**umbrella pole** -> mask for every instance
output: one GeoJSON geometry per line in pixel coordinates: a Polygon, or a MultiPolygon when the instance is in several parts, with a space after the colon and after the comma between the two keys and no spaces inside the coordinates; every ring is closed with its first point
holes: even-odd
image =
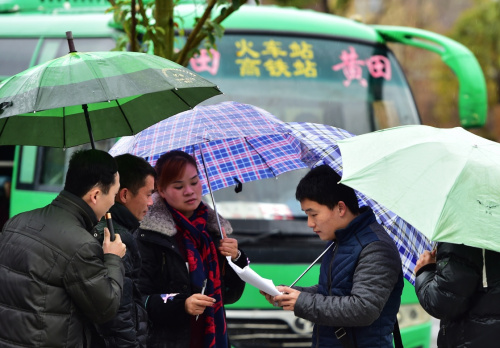
{"type": "Polygon", "coordinates": [[[220,222],[219,216],[216,205],[211,186],[210,181],[208,176],[208,172],[206,167],[204,155],[202,149],[202,145],[200,142],[199,147],[201,155],[206,178],[209,190],[214,208],[219,229],[221,235],[221,239],[225,239],[222,232],[222,228],[220,222]]]}
{"type": "Polygon", "coordinates": [[[291,287],[295,285],[312,267],[332,246],[336,243],[333,243],[321,253],[316,260],[314,260],[308,268],[289,286],[291,287]]]}
{"type": "Polygon", "coordinates": [[[88,112],[88,105],[83,103],[82,108],[84,110],[85,118],[89,134],[90,141],[92,149],[95,149],[95,145],[92,130],[90,120],[88,112]]]}

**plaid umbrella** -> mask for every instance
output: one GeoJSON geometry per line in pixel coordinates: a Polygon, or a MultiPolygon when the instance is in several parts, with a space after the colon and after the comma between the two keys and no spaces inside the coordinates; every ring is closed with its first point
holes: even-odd
{"type": "Polygon", "coordinates": [[[255,106],[230,101],[213,105],[199,106],[166,119],[140,132],[136,136],[122,137],[108,152],[114,156],[124,153],[130,153],[144,158],[153,166],[161,155],[172,150],[182,150],[194,156],[198,164],[204,194],[241,183],[275,177],[286,172],[307,167],[301,159],[301,143],[287,132],[285,123],[266,111],[255,106]]]}
{"type": "Polygon", "coordinates": [[[144,158],[153,165],[161,155],[169,151],[178,149],[193,155],[197,162],[204,195],[210,192],[215,209],[217,209],[212,191],[251,181],[275,177],[286,172],[308,167],[301,159],[301,143],[287,132],[285,123],[266,111],[252,105],[233,102],[225,102],[214,105],[199,106],[164,120],[131,137],[123,137],[108,151],[114,156],[124,153],[130,153],[144,158]]]}
{"type": "MultiPolygon", "coordinates": [[[[314,167],[322,164],[326,164],[333,168],[338,174],[342,176],[343,171],[341,154],[336,142],[339,140],[354,136],[354,135],[342,129],[326,125],[300,122],[289,122],[287,127],[292,135],[301,141],[304,146],[302,154],[303,161],[310,167],[314,167]]],[[[415,277],[413,271],[420,254],[425,250],[432,250],[431,242],[421,233],[397,215],[383,206],[368,198],[357,190],[356,192],[360,206],[367,206],[371,207],[378,221],[386,230],[392,238],[398,248],[402,261],[402,265],[405,278],[414,285],[415,277]]]]}

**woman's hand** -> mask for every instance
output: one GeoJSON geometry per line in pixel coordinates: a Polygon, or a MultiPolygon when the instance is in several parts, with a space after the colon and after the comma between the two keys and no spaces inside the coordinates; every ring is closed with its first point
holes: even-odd
{"type": "Polygon", "coordinates": [[[231,256],[232,261],[238,257],[238,243],[236,239],[232,238],[228,238],[227,236],[224,228],[222,228],[223,240],[222,238],[219,244],[219,251],[224,257],[231,256]]]}
{"type": "Polygon", "coordinates": [[[193,295],[186,299],[185,304],[185,309],[187,313],[194,316],[199,315],[203,313],[206,307],[210,307],[214,305],[215,299],[208,296],[198,293],[193,295]]]}

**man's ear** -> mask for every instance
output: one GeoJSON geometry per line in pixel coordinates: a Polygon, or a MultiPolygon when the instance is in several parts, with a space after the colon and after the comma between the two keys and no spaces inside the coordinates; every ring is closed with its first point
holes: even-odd
{"type": "Polygon", "coordinates": [[[126,203],[128,198],[130,198],[131,194],[131,192],[126,188],[121,188],[119,191],[117,197],[116,195],[116,200],[121,203],[124,204],[126,203]]]}
{"type": "Polygon", "coordinates": [[[90,206],[96,205],[97,203],[98,196],[100,195],[101,191],[98,187],[94,187],[86,193],[83,198],[90,206]]]}
{"type": "Polygon", "coordinates": [[[339,201],[337,205],[337,209],[339,210],[339,216],[342,217],[346,214],[347,210],[347,207],[343,201],[339,201]]]}

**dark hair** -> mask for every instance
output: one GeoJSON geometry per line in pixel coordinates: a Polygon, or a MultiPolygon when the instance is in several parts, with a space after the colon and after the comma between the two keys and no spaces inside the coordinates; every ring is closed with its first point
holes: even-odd
{"type": "Polygon", "coordinates": [[[143,158],[128,153],[114,157],[118,166],[118,170],[120,177],[120,189],[127,188],[134,195],[136,195],[140,188],[146,185],[146,179],[149,175],[156,179],[156,172],[152,166],[143,158]]]}
{"type": "Polygon", "coordinates": [[[112,185],[115,184],[115,175],[118,171],[118,167],[116,161],[111,155],[104,151],[92,149],[90,150],[81,150],[77,151],[71,156],[65,182],[64,190],[65,190],[79,197],[83,197],[93,186],[98,186],[104,194],[108,193],[112,185]]]}
{"type": "Polygon", "coordinates": [[[174,150],[161,155],[156,163],[155,168],[158,178],[157,188],[164,188],[176,179],[183,175],[185,168],[187,164],[191,164],[197,169],[196,161],[193,157],[185,152],[178,150],[174,150]]]}
{"type": "Polygon", "coordinates": [[[300,202],[306,199],[313,201],[332,209],[337,205],[339,201],[343,201],[352,213],[356,214],[359,213],[359,207],[357,198],[354,190],[347,186],[337,183],[342,179],[332,168],[327,165],[321,165],[310,170],[300,181],[296,189],[296,199],[300,202]]]}

